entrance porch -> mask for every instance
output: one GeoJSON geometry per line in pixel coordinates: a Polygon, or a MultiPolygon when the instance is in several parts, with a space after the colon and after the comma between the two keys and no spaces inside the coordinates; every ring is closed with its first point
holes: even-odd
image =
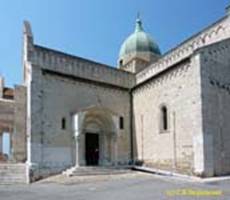
{"type": "Polygon", "coordinates": [[[74,140],[75,146],[75,167],[84,166],[117,166],[117,142],[119,135],[118,125],[117,124],[119,119],[117,115],[113,113],[109,110],[104,108],[93,107],[74,114],[73,117],[73,126],[75,141],[74,140]]]}

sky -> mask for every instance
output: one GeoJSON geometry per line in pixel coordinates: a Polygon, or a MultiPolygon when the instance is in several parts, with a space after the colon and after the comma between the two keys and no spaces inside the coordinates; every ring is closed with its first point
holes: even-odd
{"type": "MultiPolygon", "coordinates": [[[[22,27],[24,19],[30,21],[32,27],[35,43],[44,46],[55,49],[110,65],[115,67],[117,61],[120,47],[122,43],[134,29],[135,21],[138,12],[139,12],[144,26],[145,31],[152,35],[163,53],[169,50],[197,32],[214,22],[225,15],[225,7],[230,4],[230,0],[132,0],[0,0],[0,25],[1,29],[0,34],[0,75],[4,76],[6,85],[11,87],[16,84],[20,84],[22,80],[22,27]]],[[[3,137],[6,143],[8,137],[3,137]]],[[[7,144],[4,150],[7,151],[7,144]]]]}
{"type": "Polygon", "coordinates": [[[225,7],[230,4],[230,0],[130,0],[31,0],[0,0],[0,25],[1,29],[0,36],[0,75],[4,75],[6,84],[10,86],[21,83],[22,79],[22,28],[23,20],[29,20],[31,24],[35,42],[37,44],[56,49],[78,56],[90,59],[113,66],[116,66],[119,50],[122,43],[127,36],[133,32],[135,19],[139,11],[146,32],[150,33],[159,46],[163,53],[169,50],[203,28],[225,15],[225,7]]]}

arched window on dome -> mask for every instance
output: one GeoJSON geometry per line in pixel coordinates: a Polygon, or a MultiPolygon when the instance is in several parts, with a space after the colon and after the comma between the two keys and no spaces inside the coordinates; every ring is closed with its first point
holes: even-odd
{"type": "Polygon", "coordinates": [[[166,105],[162,105],[160,108],[160,132],[164,132],[168,131],[169,127],[169,123],[167,122],[169,122],[168,115],[168,109],[166,105]]]}

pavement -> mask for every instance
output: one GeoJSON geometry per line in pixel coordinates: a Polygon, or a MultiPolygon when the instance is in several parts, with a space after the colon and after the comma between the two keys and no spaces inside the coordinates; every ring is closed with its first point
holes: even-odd
{"type": "Polygon", "coordinates": [[[60,199],[77,200],[87,200],[91,199],[98,200],[143,200],[167,200],[171,199],[175,200],[188,199],[213,200],[211,199],[226,200],[230,200],[230,179],[222,179],[220,180],[214,179],[210,181],[202,182],[192,180],[185,177],[179,177],[156,175],[138,172],[129,172],[131,173],[116,175],[108,175],[80,177],[67,177],[63,175],[59,175],[28,185],[0,185],[0,200],[56,200],[60,199]]]}

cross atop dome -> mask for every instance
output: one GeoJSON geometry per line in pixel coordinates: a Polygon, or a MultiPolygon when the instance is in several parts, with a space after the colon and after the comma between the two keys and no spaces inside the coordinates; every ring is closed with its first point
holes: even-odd
{"type": "Polygon", "coordinates": [[[144,30],[142,24],[141,17],[140,19],[140,14],[138,11],[136,21],[135,32],[145,31],[144,30]]]}

